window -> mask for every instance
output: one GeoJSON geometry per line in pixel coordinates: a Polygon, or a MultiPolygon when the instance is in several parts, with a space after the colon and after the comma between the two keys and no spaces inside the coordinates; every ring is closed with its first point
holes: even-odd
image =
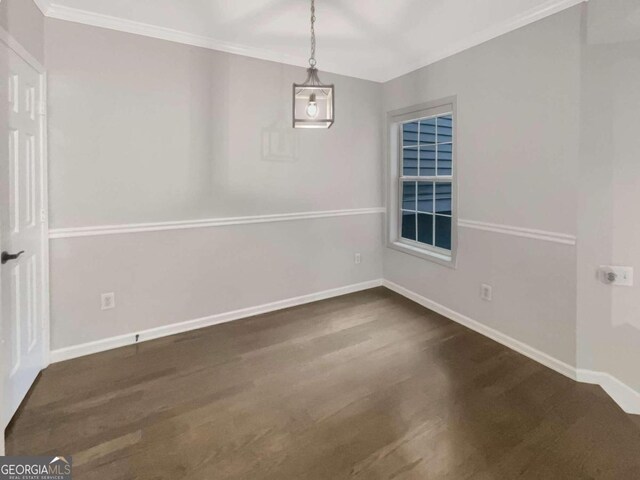
{"type": "Polygon", "coordinates": [[[404,113],[391,117],[392,124],[391,135],[396,137],[395,142],[391,140],[392,155],[397,152],[397,158],[392,163],[392,199],[397,199],[396,204],[391,206],[395,212],[394,219],[395,225],[391,225],[391,246],[413,253],[418,253],[441,261],[452,262],[455,248],[455,226],[454,133],[454,113],[453,104],[419,109],[404,113]]]}

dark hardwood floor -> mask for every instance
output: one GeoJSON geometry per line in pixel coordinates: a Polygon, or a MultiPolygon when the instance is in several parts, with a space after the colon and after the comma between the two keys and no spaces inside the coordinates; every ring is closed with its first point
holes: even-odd
{"type": "Polygon", "coordinates": [[[7,441],[8,455],[72,454],[75,479],[262,479],[281,480],[394,479],[509,480],[640,479],[640,421],[622,412],[599,387],[578,384],[480,335],[470,331],[383,288],[363,292],[128,347],[50,366],[42,375],[10,430],[7,441]]]}

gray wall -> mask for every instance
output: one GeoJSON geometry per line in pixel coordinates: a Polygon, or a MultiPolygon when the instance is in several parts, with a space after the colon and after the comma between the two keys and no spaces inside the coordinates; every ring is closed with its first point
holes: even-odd
{"type": "Polygon", "coordinates": [[[291,84],[307,77],[304,69],[69,22],[46,19],[47,67],[49,71],[50,137],[50,199],[53,228],[96,225],[380,206],[380,84],[327,74],[321,76],[324,82],[336,82],[338,122],[329,131],[291,130],[291,84]],[[296,156],[280,161],[263,154],[263,141],[270,128],[289,136],[283,140],[296,156]]]}
{"type": "MultiPolygon", "coordinates": [[[[457,95],[459,218],[567,234],[576,234],[576,207],[580,97],[579,93],[582,7],[575,7],[392,81],[385,85],[384,112],[457,95]]],[[[457,269],[453,269],[386,248],[384,255],[385,278],[523,342],[571,365],[576,365],[576,249],[572,246],[460,227],[457,269]],[[493,302],[482,302],[479,294],[481,282],[493,285],[493,302]]]]}
{"type": "Polygon", "coordinates": [[[631,288],[608,286],[599,281],[597,273],[600,265],[640,266],[640,226],[634,210],[640,202],[640,22],[640,6],[636,0],[593,0],[385,84],[384,112],[453,95],[458,97],[459,218],[577,235],[577,246],[573,247],[460,227],[457,269],[451,269],[385,248],[384,277],[579,368],[608,373],[635,389],[640,391],[640,281],[631,288]],[[494,285],[494,300],[489,304],[478,299],[480,282],[494,285]]]}
{"type": "MultiPolygon", "coordinates": [[[[51,227],[59,228],[377,207],[381,206],[380,84],[325,74],[322,80],[336,83],[338,120],[330,131],[294,131],[290,124],[292,82],[305,80],[304,69],[62,21],[46,19],[46,62],[49,75],[49,143],[51,227]],[[267,135],[282,136],[284,150],[294,154],[282,159],[263,148],[267,135]]],[[[190,230],[51,240],[52,348],[59,348],[380,278],[382,214],[190,230]],[[100,293],[114,291],[117,309],[105,312],[100,311],[100,293]],[[355,252],[362,253],[363,264],[353,265],[355,252]]]]}
{"type": "Polygon", "coordinates": [[[337,86],[338,123],[328,132],[292,131],[289,126],[290,83],[305,76],[302,69],[54,20],[46,20],[46,50],[43,54],[38,11],[20,1],[4,0],[0,8],[11,13],[13,32],[49,69],[51,218],[53,228],[370,207],[381,205],[383,160],[381,119],[387,111],[456,95],[458,108],[459,218],[576,235],[579,243],[573,246],[460,227],[457,269],[452,269],[383,247],[381,217],[374,215],[202,229],[52,240],[52,348],[59,348],[383,277],[577,367],[607,372],[639,390],[640,287],[614,289],[597,282],[596,271],[600,264],[640,265],[640,230],[632,214],[638,198],[640,37],[637,0],[593,0],[382,85],[326,74],[337,86]],[[273,134],[290,155],[281,158],[264,150],[264,141],[273,134]],[[116,291],[116,310],[100,312],[99,293],[116,291]],[[494,286],[493,303],[479,300],[480,282],[494,286]],[[30,14],[36,19],[35,35],[23,33],[30,14]],[[363,265],[352,264],[355,251],[363,253],[363,265]]]}
{"type": "Polygon", "coordinates": [[[6,30],[35,58],[41,63],[44,63],[44,17],[41,12],[32,0],[2,0],[0,3],[0,26],[6,30]]]}
{"type": "Polygon", "coordinates": [[[381,214],[286,222],[53,240],[51,246],[52,349],[56,349],[237,310],[381,278],[381,214]],[[100,311],[100,296],[102,292],[116,292],[116,306],[114,310],[100,311]],[[362,252],[363,264],[355,265],[353,261],[353,252],[362,252]]]}
{"type": "Polygon", "coordinates": [[[630,265],[640,269],[640,225],[636,209],[640,202],[640,60],[640,4],[635,0],[590,0],[585,26],[582,81],[581,198],[578,220],[580,241],[578,251],[578,325],[579,365],[583,368],[608,372],[640,392],[640,282],[637,276],[634,288],[609,287],[597,281],[593,272],[601,265],[630,265]]]}

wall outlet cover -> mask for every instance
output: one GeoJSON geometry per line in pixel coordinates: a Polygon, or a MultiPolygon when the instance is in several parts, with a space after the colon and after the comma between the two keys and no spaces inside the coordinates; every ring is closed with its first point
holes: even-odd
{"type": "Polygon", "coordinates": [[[115,294],[112,292],[108,293],[103,293],[101,296],[101,309],[103,310],[107,310],[115,308],[115,294]]]}

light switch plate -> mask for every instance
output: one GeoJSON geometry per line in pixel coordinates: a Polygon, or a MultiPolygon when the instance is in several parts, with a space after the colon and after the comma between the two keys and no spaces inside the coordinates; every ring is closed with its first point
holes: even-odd
{"type": "Polygon", "coordinates": [[[480,296],[482,300],[487,301],[492,301],[492,286],[485,284],[481,284],[480,291],[480,296]]]}
{"type": "Polygon", "coordinates": [[[600,266],[600,278],[603,283],[615,286],[633,286],[633,267],[615,266],[600,266]]]}

